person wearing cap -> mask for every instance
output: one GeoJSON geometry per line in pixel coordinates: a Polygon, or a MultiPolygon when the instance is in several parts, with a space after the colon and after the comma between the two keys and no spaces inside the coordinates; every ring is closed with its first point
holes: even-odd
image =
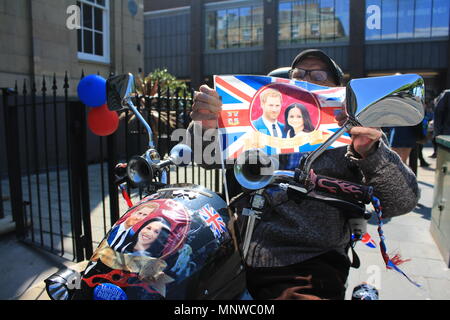
{"type": "MultiPolygon", "coordinates": [[[[316,198],[298,196],[278,187],[267,187],[263,193],[269,209],[264,211],[255,227],[245,261],[247,269],[247,288],[254,299],[345,299],[345,285],[351,264],[348,254],[351,233],[348,221],[350,209],[338,206],[316,198]]],[[[353,127],[349,131],[352,141],[351,145],[327,150],[313,163],[312,168],[315,173],[372,186],[383,207],[383,216],[387,218],[407,213],[415,208],[419,197],[419,189],[415,175],[387,145],[385,137],[378,128],[353,127]]],[[[290,78],[330,87],[343,86],[343,73],[337,64],[321,50],[311,49],[299,53],[293,61],[289,73],[290,78]]],[[[195,94],[191,117],[193,121],[187,130],[192,136],[200,122],[206,128],[216,128],[218,116],[222,105],[220,97],[215,90],[203,85],[195,94]]],[[[241,208],[248,207],[249,198],[242,194],[235,198],[233,204],[239,214],[241,208]]],[[[345,112],[335,117],[341,127],[346,119],[345,112]]]]}

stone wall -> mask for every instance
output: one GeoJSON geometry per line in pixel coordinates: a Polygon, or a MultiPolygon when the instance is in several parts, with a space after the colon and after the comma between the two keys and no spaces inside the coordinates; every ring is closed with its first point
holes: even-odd
{"type": "MultiPolygon", "coordinates": [[[[1,0],[0,8],[0,87],[13,86],[16,79],[20,82],[34,74],[38,80],[44,75],[49,77],[56,73],[58,83],[62,83],[66,70],[72,81],[80,78],[83,69],[85,74],[98,73],[104,77],[108,76],[110,72],[119,73],[131,72],[136,73],[144,69],[144,39],[143,0],[136,0],[138,7],[138,13],[133,17],[128,9],[128,1],[110,1],[109,15],[110,19],[110,63],[102,63],[82,60],[78,58],[77,37],[77,31],[68,29],[66,23],[69,16],[66,12],[68,7],[74,4],[74,0],[1,0]]],[[[71,86],[70,95],[76,94],[76,86],[71,86]]]]}

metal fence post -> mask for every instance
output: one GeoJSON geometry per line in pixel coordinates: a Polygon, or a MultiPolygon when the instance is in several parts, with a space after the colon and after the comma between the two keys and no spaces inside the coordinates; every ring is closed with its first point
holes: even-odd
{"type": "Polygon", "coordinates": [[[115,178],[114,169],[117,163],[117,156],[116,152],[117,136],[115,132],[114,134],[107,136],[107,154],[108,164],[107,168],[108,174],[108,188],[109,192],[110,212],[110,217],[111,227],[119,218],[119,206],[118,191],[118,187],[115,182],[115,178]]]}
{"type": "Polygon", "coordinates": [[[85,252],[85,257],[90,258],[93,253],[92,239],[91,216],[90,204],[89,189],[88,167],[87,154],[87,122],[85,108],[83,104],[79,103],[78,109],[79,111],[80,130],[79,135],[80,139],[78,144],[79,150],[80,179],[81,179],[80,189],[80,193],[82,204],[83,230],[84,228],[83,241],[85,252]]]}
{"type": "Polygon", "coordinates": [[[84,260],[85,237],[83,235],[83,230],[82,226],[83,220],[83,201],[81,195],[81,191],[82,183],[80,178],[82,175],[81,163],[80,144],[82,133],[84,127],[80,118],[80,113],[84,111],[84,107],[79,101],[69,101],[68,115],[68,119],[69,126],[68,130],[69,138],[69,157],[70,185],[71,200],[72,227],[75,243],[75,259],[79,262],[84,260]]]}
{"type": "Polygon", "coordinates": [[[6,139],[6,151],[7,155],[8,171],[10,190],[10,195],[13,218],[16,224],[16,233],[19,239],[23,239],[26,235],[22,187],[21,172],[20,157],[19,142],[18,110],[17,105],[10,106],[8,102],[8,98],[10,95],[17,94],[13,89],[6,88],[2,88],[3,102],[6,139]]]}

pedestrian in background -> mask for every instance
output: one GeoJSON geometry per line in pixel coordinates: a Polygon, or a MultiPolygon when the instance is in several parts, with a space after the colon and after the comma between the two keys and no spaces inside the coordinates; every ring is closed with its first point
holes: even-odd
{"type": "MultiPolygon", "coordinates": [[[[435,99],[435,103],[433,123],[433,130],[434,128],[433,136],[434,141],[438,135],[450,135],[450,105],[449,107],[450,99],[450,89],[446,89],[435,99]]],[[[436,157],[436,147],[433,156],[436,157]]]]}
{"type": "Polygon", "coordinates": [[[402,161],[406,164],[412,150],[416,147],[416,143],[418,139],[417,129],[416,126],[407,126],[403,127],[392,127],[390,134],[390,143],[391,147],[400,157],[402,161]]]}

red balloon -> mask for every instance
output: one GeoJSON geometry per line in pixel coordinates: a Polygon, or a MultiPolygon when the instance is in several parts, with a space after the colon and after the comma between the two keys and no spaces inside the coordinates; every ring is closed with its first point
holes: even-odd
{"type": "Polygon", "coordinates": [[[88,126],[93,133],[99,136],[107,136],[113,134],[117,129],[119,125],[119,118],[117,112],[109,110],[106,104],[105,104],[100,107],[92,108],[89,110],[87,118],[88,126]]]}

